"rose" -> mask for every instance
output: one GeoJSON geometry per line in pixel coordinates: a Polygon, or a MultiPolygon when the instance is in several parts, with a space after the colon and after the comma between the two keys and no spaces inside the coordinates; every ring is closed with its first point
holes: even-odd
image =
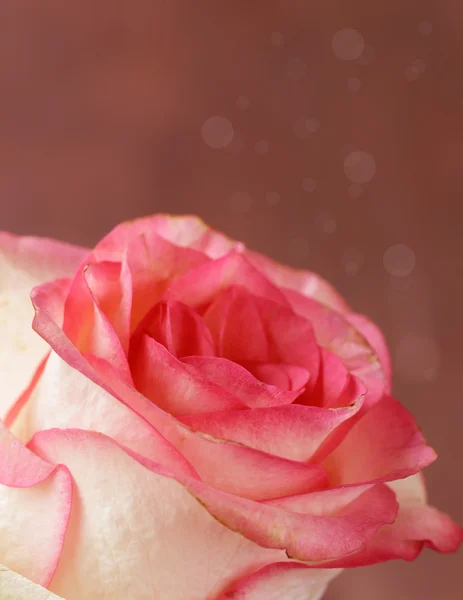
{"type": "Polygon", "coordinates": [[[428,505],[420,470],[436,458],[411,416],[390,394],[390,362],[383,336],[367,318],[355,314],[329,284],[313,273],[294,271],[249,250],[191,217],[154,216],[118,226],[90,252],[50,241],[8,236],[1,237],[2,417],[0,456],[0,561],[8,570],[0,571],[0,596],[17,589],[20,598],[35,598],[34,582],[69,600],[107,598],[211,600],[283,598],[293,600],[320,598],[329,580],[343,567],[369,564],[398,557],[412,560],[425,545],[445,553],[457,549],[462,531],[450,518],[428,505]],[[44,342],[30,328],[28,296],[32,287],[40,283],[31,293],[35,309],[34,328],[44,342]]]}

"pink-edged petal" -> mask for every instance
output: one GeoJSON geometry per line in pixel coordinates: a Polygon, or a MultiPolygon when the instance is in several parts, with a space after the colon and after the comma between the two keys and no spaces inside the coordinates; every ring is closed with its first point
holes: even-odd
{"type": "Polygon", "coordinates": [[[399,504],[399,512],[394,523],[383,527],[365,546],[361,551],[343,559],[332,563],[327,566],[353,567],[373,564],[393,559],[414,560],[425,547],[441,552],[446,553],[457,551],[463,539],[463,529],[447,515],[426,503],[426,493],[421,472],[404,479],[388,483],[395,493],[399,504]]]}
{"type": "Polygon", "coordinates": [[[419,471],[435,460],[436,455],[433,449],[428,446],[412,415],[396,400],[389,396],[385,396],[361,417],[342,442],[326,460],[326,467],[330,473],[332,482],[340,484],[360,483],[374,480],[389,481],[405,477],[419,471]]]}
{"type": "Polygon", "coordinates": [[[134,412],[109,393],[92,381],[91,376],[96,377],[91,366],[75,349],[67,355],[68,361],[79,368],[73,368],[54,353],[50,355],[42,375],[35,388],[13,422],[11,428],[17,437],[26,442],[38,431],[43,429],[76,427],[96,431],[109,435],[120,443],[154,460],[158,460],[173,470],[197,476],[195,471],[185,458],[145,419],[134,412]]]}
{"type": "Polygon", "coordinates": [[[319,368],[319,349],[310,323],[305,319],[297,315],[288,307],[263,297],[255,296],[246,289],[240,286],[233,285],[219,294],[203,316],[214,337],[218,354],[237,362],[281,363],[303,367],[309,371],[310,377],[316,380],[319,368]]]}
{"type": "MultiPolygon", "coordinates": [[[[131,240],[126,249],[122,258],[122,282],[124,290],[131,290],[124,293],[130,293],[131,311],[131,332],[136,329],[141,320],[177,278],[210,261],[203,253],[193,249],[180,247],[166,240],[154,231],[147,231],[131,240]]],[[[179,300],[183,300],[180,296],[179,300]]]]}
{"type": "Polygon", "coordinates": [[[325,592],[328,585],[341,571],[333,569],[319,569],[309,568],[303,564],[295,562],[282,562],[269,565],[252,574],[242,578],[216,600],[320,600],[325,592]]]}
{"type": "Polygon", "coordinates": [[[209,262],[192,270],[171,284],[168,292],[169,296],[185,302],[196,309],[201,310],[209,305],[219,293],[234,285],[244,287],[249,292],[256,296],[268,299],[285,306],[290,306],[282,292],[254,267],[239,250],[233,250],[221,258],[209,262]]]}
{"type": "Polygon", "coordinates": [[[335,409],[327,409],[294,404],[283,406],[276,406],[269,408],[258,408],[248,411],[228,411],[184,417],[182,421],[194,430],[209,434],[217,438],[230,440],[270,454],[297,461],[309,461],[320,447],[340,424],[353,417],[361,407],[361,400],[355,405],[350,407],[335,409]]]}
{"type": "MultiPolygon", "coordinates": [[[[264,383],[255,377],[244,367],[225,358],[189,356],[182,359],[183,363],[195,369],[198,373],[209,381],[219,386],[241,400],[246,406],[252,408],[278,406],[292,403],[301,393],[301,387],[296,387],[295,391],[286,391],[284,386],[278,387],[264,383]]],[[[283,375],[280,375],[279,383],[286,383],[286,390],[291,390],[292,383],[289,379],[288,370],[293,377],[293,381],[304,386],[308,379],[308,372],[301,368],[294,367],[291,373],[291,367],[285,370],[282,364],[282,369],[277,370],[286,374],[286,381],[282,382],[283,375]]]]}
{"type": "Polygon", "coordinates": [[[349,322],[361,333],[374,350],[380,361],[386,378],[386,385],[385,392],[390,393],[391,389],[392,369],[390,353],[383,333],[369,318],[364,315],[349,313],[346,317],[349,322]]]}
{"type": "Polygon", "coordinates": [[[212,258],[217,258],[226,254],[231,250],[242,245],[210,227],[198,217],[193,215],[178,215],[156,214],[131,221],[124,222],[118,225],[100,241],[95,250],[98,260],[121,260],[123,252],[134,239],[141,235],[150,235],[154,233],[173,244],[182,247],[187,247],[202,252],[212,258]]]}
{"type": "Polygon", "coordinates": [[[58,593],[72,592],[68,599],[79,598],[81,579],[85,576],[86,591],[91,597],[109,581],[123,597],[128,585],[125,566],[130,564],[130,580],[138,582],[137,598],[150,592],[161,596],[167,585],[172,597],[194,598],[213,597],[246,573],[256,571],[255,545],[248,545],[248,541],[261,546],[257,555],[262,567],[277,560],[281,553],[265,552],[265,548],[286,551],[288,555],[307,560],[326,560],[357,551],[382,524],[393,522],[397,509],[394,493],[383,486],[376,486],[383,494],[374,496],[368,491],[343,506],[341,502],[331,514],[318,515],[294,513],[269,504],[258,503],[217,490],[200,481],[171,473],[158,464],[118,447],[115,442],[99,434],[75,430],[38,432],[30,446],[43,458],[65,464],[72,474],[79,492],[74,508],[61,564],[50,588],[58,593]],[[235,531],[248,539],[242,548],[233,547],[231,556],[228,552],[235,531]],[[179,550],[187,559],[181,561],[184,568],[181,577],[171,577],[177,571],[179,550]],[[111,560],[93,561],[95,546],[100,549],[100,559],[110,550],[111,560]],[[218,521],[212,530],[204,507],[218,521]],[[185,490],[200,502],[191,504],[185,490]],[[231,575],[238,561],[242,572],[231,575]],[[105,478],[101,478],[100,464],[105,465],[105,478]],[[134,568],[140,568],[141,577],[135,576],[134,568]],[[105,540],[101,542],[101,530],[106,532],[105,540]],[[375,504],[362,502],[366,497],[375,504]],[[220,546],[215,546],[218,533],[220,546]],[[169,484],[165,479],[177,479],[169,484]],[[243,550],[251,552],[251,559],[243,550]],[[112,510],[108,511],[109,498],[112,510]],[[108,535],[113,536],[108,545],[108,535]]]}
{"type": "Polygon", "coordinates": [[[137,389],[159,407],[173,415],[179,416],[217,410],[244,409],[248,406],[234,394],[233,390],[224,389],[204,376],[192,366],[179,360],[166,349],[163,345],[147,335],[142,335],[131,352],[130,359],[132,367],[132,373],[137,389]]]}
{"type": "MultiPolygon", "coordinates": [[[[43,388],[49,395],[40,394],[32,396],[13,425],[23,438],[47,427],[65,427],[64,423],[107,433],[122,443],[150,458],[154,457],[177,471],[185,470],[188,465],[193,465],[200,477],[219,488],[251,498],[260,499],[274,497],[280,493],[287,494],[319,489],[327,484],[326,473],[319,465],[310,465],[273,456],[229,442],[224,442],[196,434],[152,403],[124,381],[109,363],[97,357],[87,356],[88,361],[80,354],[46,312],[46,307],[36,306],[35,328],[46,334],[48,342],[73,368],[67,370],[68,375],[67,384],[68,393],[64,393],[66,372],[61,371],[59,377],[50,369],[51,382],[43,388]],[[63,386],[60,391],[53,384],[58,378],[63,386]],[[101,386],[107,393],[103,394],[93,382],[101,386]]],[[[57,367],[62,370],[66,366],[58,362],[57,367]]]]}
{"type": "Polygon", "coordinates": [[[284,288],[288,288],[310,298],[314,299],[320,303],[340,313],[349,313],[350,309],[347,303],[331,284],[318,275],[312,272],[303,270],[298,270],[276,262],[261,254],[251,251],[247,251],[246,255],[252,264],[254,265],[274,283],[278,286],[284,288]]]}
{"type": "Polygon", "coordinates": [[[245,361],[240,363],[259,380],[279,389],[295,392],[298,394],[302,393],[310,378],[310,374],[307,369],[299,366],[280,363],[254,363],[245,361]]]}
{"type": "Polygon", "coordinates": [[[99,361],[96,365],[101,385],[110,390],[123,402],[142,415],[195,467],[201,479],[221,490],[255,500],[261,500],[281,495],[300,493],[326,487],[327,483],[326,473],[320,466],[282,458],[226,440],[216,439],[211,436],[195,432],[160,409],[118,378],[109,364],[99,361]]]}
{"type": "Polygon", "coordinates": [[[48,591],[48,590],[0,564],[0,599],[5,600],[65,600],[48,591]]]}
{"type": "Polygon", "coordinates": [[[47,350],[47,345],[32,329],[33,310],[30,299],[30,294],[33,287],[46,281],[71,275],[85,256],[87,250],[44,238],[22,237],[0,232],[0,333],[2,341],[0,356],[0,383],[2,393],[0,399],[0,419],[4,416],[13,403],[27,387],[36,369],[47,350]]]}
{"type": "MultiPolygon", "coordinates": [[[[63,330],[80,351],[85,354],[90,353],[109,361],[125,378],[130,383],[131,377],[126,354],[116,331],[98,301],[97,297],[91,288],[87,276],[89,265],[84,265],[75,276],[65,301],[64,310],[64,321],[63,330]]],[[[103,294],[103,286],[100,281],[97,291],[106,308],[113,302],[118,305],[120,301],[119,294],[113,299],[110,294],[115,291],[113,285],[107,286],[103,294]]],[[[35,289],[32,296],[33,303],[37,304],[35,297],[40,293],[42,305],[49,305],[47,297],[47,285],[42,289],[35,289]]],[[[90,278],[94,279],[95,272],[90,278]]],[[[97,269],[102,269],[101,265],[97,269]]]]}
{"type": "Polygon", "coordinates": [[[285,560],[284,551],[263,548],[221,524],[178,482],[160,468],[152,471],[129,455],[108,438],[91,432],[55,430],[36,434],[31,446],[44,458],[65,464],[69,469],[75,482],[76,492],[62,559],[49,589],[69,600],[110,597],[116,599],[128,598],[200,600],[215,597],[237,579],[272,562],[285,560]]]}
{"type": "Polygon", "coordinates": [[[365,398],[365,410],[381,398],[388,386],[387,378],[379,359],[365,337],[349,322],[348,318],[315,300],[292,290],[285,290],[286,295],[296,313],[307,319],[312,324],[318,344],[341,359],[349,372],[357,377],[365,384],[367,391],[365,398]]]}
{"type": "Polygon", "coordinates": [[[133,344],[138,335],[147,334],[166,347],[169,352],[176,357],[191,356],[214,356],[214,345],[211,333],[200,315],[184,303],[177,301],[172,300],[168,301],[161,301],[154,305],[139,325],[134,335],[133,344]]]}
{"type": "Polygon", "coordinates": [[[45,461],[26,448],[0,421],[0,563],[41,585],[47,586],[53,576],[60,558],[70,513],[72,500],[72,480],[66,468],[45,461]]]}
{"type": "MultiPolygon", "coordinates": [[[[96,304],[107,319],[115,332],[125,353],[128,352],[130,335],[131,317],[131,289],[124,288],[124,283],[122,265],[117,262],[103,261],[88,263],[85,268],[85,280],[96,304]]],[[[80,326],[82,326],[82,321],[79,322],[80,326]]]]}

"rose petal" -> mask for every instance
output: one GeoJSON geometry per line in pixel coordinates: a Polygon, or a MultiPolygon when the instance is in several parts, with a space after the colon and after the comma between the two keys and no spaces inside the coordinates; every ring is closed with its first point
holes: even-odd
{"type": "Polygon", "coordinates": [[[182,302],[170,300],[171,301],[161,301],[154,305],[139,325],[132,339],[132,345],[137,335],[147,334],[166,347],[169,352],[176,357],[191,356],[214,356],[215,352],[212,336],[203,319],[191,308],[182,302]]]}
{"type": "Polygon", "coordinates": [[[64,600],[63,598],[57,596],[46,589],[36,584],[2,565],[0,565],[0,597],[3,600],[64,600]]]}
{"type": "Polygon", "coordinates": [[[282,562],[269,565],[252,574],[241,579],[226,592],[217,599],[220,600],[321,600],[329,582],[339,574],[341,570],[329,569],[317,569],[309,568],[305,565],[295,562],[282,562]]]}
{"type": "Polygon", "coordinates": [[[66,468],[48,463],[23,446],[0,421],[0,532],[0,562],[38,584],[47,586],[55,571],[60,557],[71,508],[72,490],[72,481],[66,468]]]}
{"type": "Polygon", "coordinates": [[[168,291],[168,296],[182,301],[200,311],[208,306],[219,293],[233,285],[240,285],[256,296],[268,299],[285,306],[289,306],[288,302],[282,292],[276,287],[250,263],[240,251],[234,250],[221,258],[211,261],[192,270],[173,282],[168,291]]]}
{"type": "Polygon", "coordinates": [[[323,305],[341,313],[350,313],[350,308],[346,302],[333,286],[317,274],[304,270],[298,270],[276,262],[261,254],[251,251],[246,251],[246,255],[249,261],[270,279],[273,283],[279,287],[291,289],[307,297],[312,298],[323,305]]]}
{"type": "Polygon", "coordinates": [[[387,379],[378,357],[364,336],[342,315],[312,299],[304,296],[297,292],[290,290],[285,290],[286,295],[296,313],[304,317],[312,324],[318,344],[340,358],[350,373],[356,376],[365,384],[367,391],[365,398],[364,411],[380,399],[387,388],[387,379]]]}
{"type": "Polygon", "coordinates": [[[248,407],[230,390],[224,389],[202,376],[194,367],[190,367],[176,358],[161,344],[147,335],[143,335],[131,351],[130,360],[132,367],[132,373],[137,389],[158,406],[172,415],[178,416],[218,410],[233,409],[244,409],[248,407]]]}
{"type": "MultiPolygon", "coordinates": [[[[63,330],[82,354],[94,354],[109,361],[124,377],[127,381],[131,382],[131,377],[126,354],[116,331],[99,304],[96,296],[91,288],[87,279],[87,264],[77,274],[72,283],[65,302],[63,330]]],[[[108,290],[103,294],[101,283],[99,289],[99,294],[105,305],[111,304],[112,298],[106,298],[108,290]]],[[[44,304],[48,304],[46,287],[40,291],[44,304]]],[[[120,304],[120,298],[115,298],[113,302],[120,304]]],[[[110,285],[110,292],[114,292],[114,286],[110,285]]],[[[39,291],[34,289],[34,297],[39,291]]],[[[99,266],[100,272],[103,266],[99,266]]]]}
{"type": "Polygon", "coordinates": [[[158,214],[130,221],[124,222],[114,228],[97,246],[95,252],[98,260],[122,260],[122,255],[124,251],[133,240],[141,235],[150,235],[154,233],[169,242],[178,246],[191,248],[214,258],[222,256],[234,248],[243,245],[232,240],[223,234],[211,228],[199,218],[193,215],[182,216],[162,214],[158,214]]]}
{"type": "Polygon", "coordinates": [[[0,419],[4,416],[13,403],[26,388],[41,360],[47,352],[47,346],[32,329],[33,309],[30,300],[30,294],[33,287],[49,279],[54,279],[72,274],[86,254],[86,250],[44,238],[20,237],[6,233],[0,233],[0,332],[2,340],[2,352],[0,356],[0,381],[2,392],[0,403],[0,419]]]}
{"type": "Polygon", "coordinates": [[[310,323],[285,306],[268,299],[252,295],[243,287],[231,286],[218,295],[204,315],[204,319],[214,338],[218,355],[237,362],[281,363],[300,366],[308,370],[310,376],[316,380],[319,368],[319,349],[310,323]]]}
{"type": "MultiPolygon", "coordinates": [[[[91,592],[109,576],[123,586],[125,581],[120,568],[129,561],[131,574],[135,565],[139,565],[144,577],[140,577],[139,586],[152,586],[164,576],[172,580],[169,555],[175,557],[173,569],[178,569],[178,548],[174,534],[175,529],[179,532],[179,543],[190,559],[181,563],[194,574],[198,582],[208,582],[210,576],[195,562],[203,557],[200,549],[217,554],[219,560],[223,561],[223,555],[215,549],[212,535],[206,526],[198,525],[198,516],[193,516],[186,496],[176,497],[181,493],[181,487],[172,486],[159,477],[172,478],[172,474],[159,465],[131,453],[131,457],[147,469],[142,471],[111,439],[92,432],[54,430],[37,434],[31,444],[35,452],[47,458],[67,465],[75,479],[81,501],[73,512],[70,534],[66,540],[74,551],[77,568],[85,561],[86,585],[91,592]],[[87,571],[92,554],[86,548],[85,539],[93,551],[102,529],[119,537],[110,544],[112,561],[100,561],[100,565],[115,565],[120,576],[115,578],[113,572],[106,573],[92,561],[93,574],[87,571]],[[160,569],[157,577],[146,577],[146,573],[152,573],[156,565],[148,563],[155,560],[158,549],[160,569]],[[179,526],[180,515],[171,513],[179,505],[186,514],[185,526],[179,526]],[[108,511],[105,496],[118,498],[119,502],[111,504],[113,512],[108,511]],[[115,473],[101,480],[99,464],[104,464],[106,474],[115,473]],[[185,551],[185,546],[191,540],[198,553],[185,551]],[[198,543],[197,536],[204,533],[208,542],[198,543]],[[114,520],[128,526],[116,528],[112,526],[114,520]],[[116,548],[122,554],[117,561],[113,559],[116,548]],[[73,544],[73,535],[78,535],[81,543],[73,544]],[[167,534],[168,544],[162,542],[162,536],[167,534]],[[189,536],[188,522],[195,535],[189,536]],[[92,506],[92,510],[85,510],[86,505],[92,506]],[[131,543],[132,535],[138,544],[131,543]],[[153,489],[152,485],[164,487],[153,489]],[[173,531],[172,521],[177,525],[173,531]],[[80,452],[74,451],[77,444],[80,452]],[[122,477],[125,483],[118,484],[122,477]],[[103,510],[94,510],[101,505],[103,510]],[[149,510],[143,508],[147,502],[149,510]]],[[[349,497],[347,503],[338,502],[331,515],[328,509],[323,516],[289,512],[278,507],[259,503],[222,492],[208,486],[201,481],[178,475],[176,480],[221,522],[264,548],[285,549],[289,555],[308,560],[321,560],[351,553],[362,546],[385,523],[392,522],[398,510],[393,492],[383,485],[374,486],[353,500],[349,497]]],[[[61,594],[66,574],[58,572],[50,589],[61,594]]],[[[66,547],[60,566],[68,570],[73,561],[67,560],[66,547]]],[[[181,583],[171,582],[171,586],[191,584],[182,572],[181,583]]],[[[78,585],[79,579],[74,573],[73,584],[78,585]]],[[[198,593],[194,598],[206,597],[198,593]]],[[[105,541],[102,551],[109,546],[105,541]]]]}
{"type": "Polygon", "coordinates": [[[219,523],[182,485],[162,472],[151,471],[130,456],[108,438],[98,434],[73,430],[54,430],[37,434],[31,445],[42,457],[67,465],[75,482],[76,494],[62,558],[50,586],[51,590],[69,600],[110,596],[115,599],[132,598],[149,600],[153,598],[195,600],[215,597],[221,590],[250,569],[255,570],[271,562],[285,559],[283,551],[262,548],[219,523]]]}
{"type": "Polygon", "coordinates": [[[159,460],[175,472],[180,471],[196,477],[195,471],[185,458],[149,423],[113,396],[93,382],[89,375],[93,372],[90,366],[77,351],[70,361],[89,369],[85,375],[71,367],[56,354],[52,353],[45,367],[43,374],[34,390],[14,421],[11,427],[17,437],[26,442],[39,430],[53,428],[68,428],[72,426],[104,433],[133,450],[155,460],[159,460]]]}
{"type": "Polygon", "coordinates": [[[424,436],[418,428],[411,414],[396,400],[385,395],[381,400],[359,419],[347,436],[326,461],[326,466],[330,473],[332,483],[343,484],[365,482],[375,480],[390,481],[416,473],[435,460],[436,454],[426,443],[424,436]]]}
{"type": "MultiPolygon", "coordinates": [[[[300,387],[293,391],[285,391],[272,385],[268,385],[257,379],[245,368],[227,359],[214,357],[203,357],[192,356],[181,359],[183,363],[190,366],[209,381],[219,386],[225,391],[240,399],[249,408],[278,406],[292,403],[302,391],[300,387]]],[[[297,384],[305,384],[308,379],[308,372],[301,368],[287,366],[282,365],[278,372],[288,373],[297,372],[293,377],[297,384]],[[305,380],[301,374],[301,372],[305,373],[305,380]]],[[[286,386],[291,390],[291,382],[286,381],[286,386]]],[[[286,375],[287,381],[290,376],[286,375]]]]}
{"type": "Polygon", "coordinates": [[[298,405],[276,406],[269,408],[256,408],[249,411],[227,411],[194,415],[182,418],[183,422],[193,429],[213,436],[217,438],[230,440],[274,455],[293,460],[304,461],[309,461],[322,444],[337,427],[357,413],[361,405],[361,400],[356,405],[346,408],[328,409],[298,405]]]}
{"type": "Polygon", "coordinates": [[[417,474],[401,480],[391,482],[387,485],[392,488],[396,494],[399,502],[399,510],[397,518],[393,524],[384,526],[366,545],[361,551],[339,561],[335,561],[327,566],[353,567],[373,564],[384,561],[399,558],[407,560],[414,560],[425,546],[444,553],[457,551],[463,539],[463,529],[459,526],[448,516],[433,507],[426,504],[426,496],[422,474],[417,474]]]}

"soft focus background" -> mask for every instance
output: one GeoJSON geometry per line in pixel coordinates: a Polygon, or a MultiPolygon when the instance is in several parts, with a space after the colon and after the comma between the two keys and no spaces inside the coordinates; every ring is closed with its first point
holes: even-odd
{"type": "MultiPolygon", "coordinates": [[[[297,0],[254,2],[250,0],[82,0],[78,2],[1,0],[0,11],[0,229],[51,236],[89,246],[119,221],[154,212],[197,213],[217,228],[282,261],[319,272],[336,284],[354,306],[376,320],[387,334],[395,365],[395,393],[414,414],[441,458],[427,471],[431,501],[463,522],[462,441],[462,237],[463,215],[461,169],[463,160],[462,97],[463,8],[460,0],[297,0]]],[[[427,551],[413,564],[395,562],[344,573],[331,587],[327,600],[460,600],[463,554],[444,556],[427,551]]]]}

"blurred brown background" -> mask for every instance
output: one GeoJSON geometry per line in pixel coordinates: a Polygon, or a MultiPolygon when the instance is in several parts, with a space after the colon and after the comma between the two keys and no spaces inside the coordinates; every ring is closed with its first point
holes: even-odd
{"type": "MultiPolygon", "coordinates": [[[[197,213],[216,227],[281,261],[318,271],[334,282],[356,308],[372,316],[386,331],[395,363],[395,393],[414,413],[441,458],[428,472],[431,501],[463,522],[461,361],[463,213],[461,174],[463,143],[461,103],[463,11],[460,0],[287,1],[214,0],[86,0],[81,2],[2,0],[0,7],[0,229],[44,235],[90,245],[119,221],[152,212],[197,213]]],[[[345,573],[330,589],[327,599],[360,600],[461,599],[462,553],[446,557],[427,551],[413,564],[395,562],[345,573]]]]}

